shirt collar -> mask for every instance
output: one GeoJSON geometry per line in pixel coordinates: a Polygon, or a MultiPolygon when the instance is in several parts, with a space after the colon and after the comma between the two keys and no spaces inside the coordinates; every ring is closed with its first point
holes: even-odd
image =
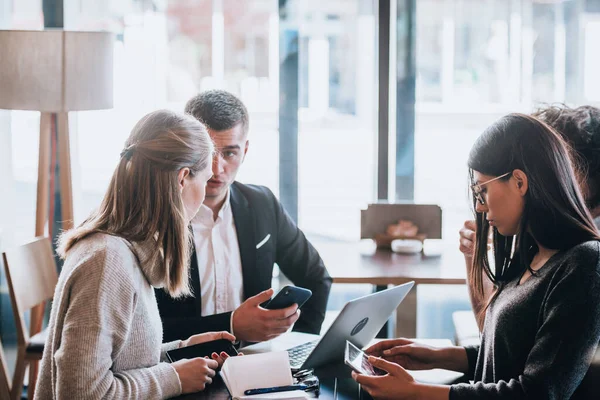
{"type": "Polygon", "coordinates": [[[219,216],[223,216],[221,215],[226,211],[228,211],[230,207],[230,203],[231,191],[232,190],[228,189],[224,203],[219,212],[219,216]]]}
{"type": "MultiPolygon", "coordinates": [[[[209,207],[204,204],[202,204],[198,212],[192,221],[192,224],[195,224],[208,221],[213,221],[213,212],[209,207]]],[[[227,192],[225,200],[222,206],[217,215],[217,219],[224,219],[224,214],[230,210],[231,206],[231,200],[230,202],[231,194],[230,188],[227,192]]]]}

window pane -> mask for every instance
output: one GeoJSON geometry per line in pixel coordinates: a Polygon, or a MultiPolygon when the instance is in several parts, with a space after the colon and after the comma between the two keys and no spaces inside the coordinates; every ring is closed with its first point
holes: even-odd
{"type": "Polygon", "coordinates": [[[376,91],[376,22],[374,1],[356,0],[340,2],[312,1],[299,2],[300,12],[300,85],[298,141],[299,151],[299,224],[305,231],[340,238],[357,239],[360,233],[360,210],[373,200],[375,191],[376,91]]]}
{"type": "MultiPolygon", "coordinates": [[[[0,110],[0,186],[4,188],[0,201],[0,248],[10,246],[24,242],[32,237],[35,233],[35,212],[40,112],[0,110]]],[[[0,29],[43,29],[42,0],[26,0],[18,2],[7,0],[0,0],[0,29]]]]}
{"type": "MultiPolygon", "coordinates": [[[[249,151],[237,179],[245,183],[267,185],[277,196],[278,192],[279,164],[278,106],[279,99],[278,50],[278,19],[277,2],[270,0],[255,0],[242,2],[235,0],[222,0],[224,23],[223,45],[224,67],[224,79],[223,88],[239,96],[247,107],[250,115],[249,151]]],[[[216,43],[217,37],[213,36],[213,43],[216,43]]]]}
{"type": "Polygon", "coordinates": [[[441,204],[444,211],[444,237],[457,239],[457,231],[465,219],[473,217],[469,204],[466,163],[468,152],[474,141],[494,120],[510,112],[531,112],[542,103],[566,102],[571,105],[581,105],[595,99],[588,87],[596,85],[598,51],[591,50],[590,37],[597,29],[598,14],[589,12],[572,1],[502,0],[421,0],[417,2],[417,91],[415,145],[415,201],[441,204]],[[444,160],[442,169],[439,160],[444,160]]]}
{"type": "Polygon", "coordinates": [[[81,221],[100,202],[129,131],[142,115],[158,108],[166,108],[182,112],[186,101],[202,90],[221,88],[230,91],[241,98],[247,106],[250,114],[250,150],[238,177],[243,182],[268,185],[276,194],[278,179],[278,148],[277,115],[278,96],[277,51],[278,32],[276,2],[269,0],[242,2],[226,0],[204,0],[192,2],[179,0],[166,1],[159,7],[150,7],[147,3],[130,0],[120,3],[99,5],[91,1],[85,1],[82,7],[71,10],[69,22],[73,30],[110,29],[116,32],[114,76],[114,108],[110,110],[76,113],[75,153],[79,167],[74,173],[76,220],[81,221]]]}

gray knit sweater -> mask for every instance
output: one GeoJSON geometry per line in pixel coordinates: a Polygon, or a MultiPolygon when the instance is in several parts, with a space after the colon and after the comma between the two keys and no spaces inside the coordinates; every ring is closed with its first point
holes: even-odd
{"type": "Polygon", "coordinates": [[[173,342],[162,345],[162,327],[153,288],[162,286],[160,281],[153,277],[153,272],[163,266],[149,265],[149,250],[155,243],[131,243],[119,237],[102,234],[94,234],[78,243],[69,251],[55,291],[49,326],[49,330],[35,394],[35,399],[162,399],[176,396],[181,393],[181,385],[176,371],[170,364],[163,362],[165,351],[178,347],[179,342],[173,342]]]}
{"type": "Polygon", "coordinates": [[[463,384],[451,386],[450,400],[485,399],[534,399],[563,400],[570,399],[581,382],[588,369],[600,338],[600,242],[590,241],[556,254],[534,275],[521,284],[518,277],[504,284],[500,293],[487,310],[481,346],[466,348],[470,368],[469,379],[475,379],[475,385],[463,384]]]}

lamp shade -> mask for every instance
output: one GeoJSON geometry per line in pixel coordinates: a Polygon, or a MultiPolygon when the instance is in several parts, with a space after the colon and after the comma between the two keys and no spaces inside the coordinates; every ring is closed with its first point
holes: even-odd
{"type": "Polygon", "coordinates": [[[34,110],[44,112],[61,112],[105,109],[113,107],[113,34],[106,32],[83,32],[56,30],[30,31],[8,30],[0,30],[0,109],[23,110],[34,110]]]}

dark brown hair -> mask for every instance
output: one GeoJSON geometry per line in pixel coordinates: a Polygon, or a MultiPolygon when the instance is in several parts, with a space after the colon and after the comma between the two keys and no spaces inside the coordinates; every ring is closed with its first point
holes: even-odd
{"type": "Polygon", "coordinates": [[[582,106],[575,108],[570,108],[565,105],[552,105],[538,110],[533,115],[548,124],[561,134],[577,153],[576,162],[580,165],[581,183],[588,208],[592,210],[600,205],[600,109],[592,106],[582,106]]]}
{"type": "MultiPolygon", "coordinates": [[[[470,152],[468,164],[472,181],[474,170],[489,176],[499,176],[517,169],[521,170],[528,176],[528,190],[525,196],[525,208],[521,219],[519,231],[515,237],[502,235],[494,228],[493,237],[494,267],[492,271],[487,255],[487,240],[490,227],[484,213],[476,213],[477,230],[474,259],[468,277],[473,283],[476,294],[483,296],[483,273],[485,273],[498,289],[490,303],[502,288],[502,283],[521,275],[526,269],[530,269],[531,258],[538,251],[536,241],[546,248],[564,250],[586,241],[600,239],[579,188],[571,159],[571,150],[559,134],[542,121],[530,116],[519,114],[510,114],[497,121],[478,138],[470,152]]],[[[476,199],[472,199],[475,210],[476,199]]]]}
{"type": "Polygon", "coordinates": [[[223,90],[209,90],[198,94],[187,102],[185,108],[185,113],[191,115],[198,120],[204,123],[209,129],[217,131],[229,130],[241,123],[244,134],[247,134],[249,129],[249,116],[246,108],[242,101],[232,94],[223,90]]]}

